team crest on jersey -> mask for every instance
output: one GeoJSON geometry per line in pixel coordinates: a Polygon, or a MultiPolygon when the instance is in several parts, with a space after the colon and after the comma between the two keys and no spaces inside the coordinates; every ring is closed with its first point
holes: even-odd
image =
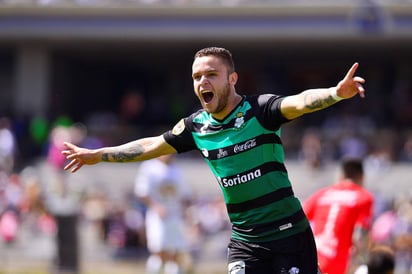
{"type": "Polygon", "coordinates": [[[173,127],[172,132],[173,135],[179,135],[184,131],[185,127],[184,120],[182,119],[173,127]]]}
{"type": "Polygon", "coordinates": [[[244,119],[244,114],[242,112],[238,112],[236,115],[235,123],[234,124],[235,128],[239,129],[243,127],[245,122],[244,119]]]}
{"type": "Polygon", "coordinates": [[[291,274],[298,274],[300,271],[300,269],[296,267],[292,267],[289,271],[288,273],[291,274]]]}

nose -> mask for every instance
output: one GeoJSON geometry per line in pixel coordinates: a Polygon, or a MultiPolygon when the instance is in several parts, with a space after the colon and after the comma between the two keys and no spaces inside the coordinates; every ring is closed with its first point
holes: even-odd
{"type": "Polygon", "coordinates": [[[200,83],[201,84],[208,83],[208,79],[207,75],[202,75],[199,81],[200,83]]]}

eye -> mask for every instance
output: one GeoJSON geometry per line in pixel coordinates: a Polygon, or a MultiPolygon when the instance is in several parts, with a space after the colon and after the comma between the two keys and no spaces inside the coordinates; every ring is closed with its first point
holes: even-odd
{"type": "Polygon", "coordinates": [[[192,76],[193,80],[198,81],[202,78],[201,77],[200,75],[194,75],[192,76]]]}

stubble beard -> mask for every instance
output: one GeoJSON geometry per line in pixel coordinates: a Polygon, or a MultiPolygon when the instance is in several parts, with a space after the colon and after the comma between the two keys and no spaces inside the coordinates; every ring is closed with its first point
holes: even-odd
{"type": "MultiPolygon", "coordinates": [[[[230,94],[230,87],[229,83],[225,83],[227,84],[222,88],[222,91],[217,98],[214,98],[214,100],[217,100],[217,104],[215,108],[211,109],[204,106],[205,110],[212,114],[218,114],[224,110],[227,106],[230,94]]],[[[215,96],[217,96],[216,93],[215,96]]]]}

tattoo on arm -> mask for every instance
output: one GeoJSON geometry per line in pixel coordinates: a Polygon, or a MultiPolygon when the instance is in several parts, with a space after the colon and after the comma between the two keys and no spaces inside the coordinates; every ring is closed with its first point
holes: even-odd
{"type": "Polygon", "coordinates": [[[310,109],[311,110],[323,109],[332,105],[338,101],[334,100],[332,96],[330,95],[325,98],[320,94],[316,94],[310,93],[306,95],[305,95],[304,99],[306,108],[310,109]]]}
{"type": "Polygon", "coordinates": [[[141,145],[137,145],[132,148],[129,148],[123,151],[116,152],[110,153],[104,153],[102,156],[102,161],[110,162],[112,158],[113,163],[114,162],[129,162],[134,161],[136,157],[141,155],[144,151],[143,147],[141,145]]]}
{"type": "Polygon", "coordinates": [[[109,154],[108,153],[104,153],[102,156],[102,161],[107,162],[109,161],[109,154]]]}

